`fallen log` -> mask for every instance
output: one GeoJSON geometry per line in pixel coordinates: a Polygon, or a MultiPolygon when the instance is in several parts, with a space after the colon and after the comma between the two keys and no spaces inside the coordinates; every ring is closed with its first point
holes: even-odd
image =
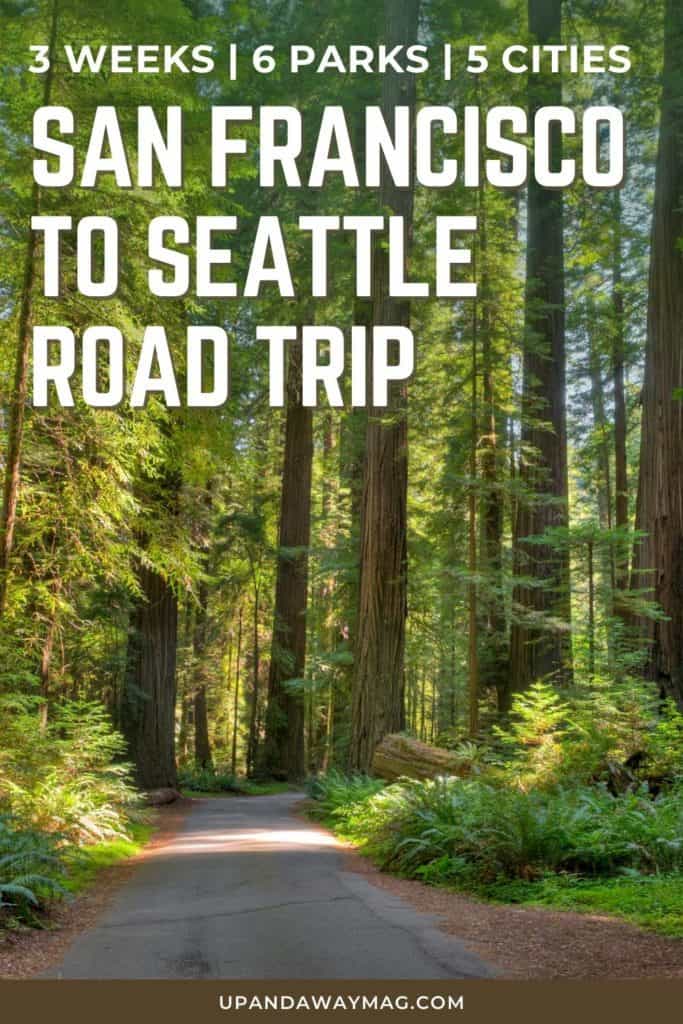
{"type": "Polygon", "coordinates": [[[175,789],[168,787],[148,791],[144,795],[144,801],[146,805],[155,807],[169,804],[181,798],[181,794],[175,789]]]}
{"type": "Polygon", "coordinates": [[[457,755],[446,749],[430,746],[416,739],[400,734],[389,734],[383,739],[375,750],[372,766],[372,774],[387,781],[393,781],[401,777],[406,777],[417,780],[430,779],[440,775],[457,775],[463,778],[469,774],[469,766],[457,755]]]}

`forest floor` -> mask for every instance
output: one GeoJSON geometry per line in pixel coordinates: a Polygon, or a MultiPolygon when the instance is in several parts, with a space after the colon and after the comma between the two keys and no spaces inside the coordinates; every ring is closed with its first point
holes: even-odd
{"type": "MultiPolygon", "coordinates": [[[[353,938],[366,923],[369,943],[374,943],[378,914],[401,912],[415,935],[423,929],[413,911],[434,921],[430,942],[439,942],[435,931],[456,941],[448,956],[460,957],[465,970],[470,963],[488,964],[499,977],[521,979],[586,979],[683,978],[683,940],[659,936],[605,915],[488,903],[444,889],[383,874],[367,859],[316,825],[315,830],[330,840],[310,847],[311,839],[303,835],[304,857],[295,854],[281,838],[298,840],[300,820],[305,808],[297,793],[263,798],[183,801],[157,811],[154,835],[139,855],[98,871],[90,887],[71,901],[56,906],[46,930],[13,932],[0,938],[0,978],[22,978],[54,972],[54,965],[64,962],[72,946],[96,945],[104,917],[108,944],[114,928],[129,927],[130,906],[120,923],[112,923],[112,911],[146,890],[141,884],[156,886],[153,904],[164,918],[166,885],[169,905],[180,896],[198,916],[191,928],[197,929],[203,901],[201,886],[214,869],[213,888],[220,882],[219,899],[228,898],[228,890],[248,892],[257,909],[226,907],[219,926],[234,935],[233,912],[240,913],[240,932],[250,920],[257,922],[257,953],[261,957],[268,934],[278,937],[277,921],[284,905],[272,887],[282,884],[301,893],[288,913],[302,916],[288,934],[303,934],[301,926],[321,918],[305,904],[318,901],[339,874],[349,891],[326,897],[327,913],[354,913],[353,938]],[[162,876],[172,868],[175,846],[194,834],[206,845],[207,827],[215,837],[206,849],[196,849],[196,858],[205,858],[189,875],[184,887],[162,876]],[[230,841],[252,840],[255,826],[260,836],[278,839],[277,829],[285,832],[266,852],[260,839],[258,849],[229,854],[234,870],[225,875],[227,828],[238,830],[230,841]],[[261,863],[268,870],[256,872],[257,853],[267,854],[261,863]]],[[[345,943],[344,922],[339,921],[339,964],[354,953],[345,943]]],[[[231,960],[227,971],[248,970],[250,965],[231,960]]],[[[331,977],[320,963],[308,976],[331,977]]],[[[182,930],[177,922],[192,918],[185,911],[172,927],[174,934],[182,930]]],[[[138,925],[144,939],[149,939],[145,920],[138,925]]],[[[189,866],[187,852],[183,852],[184,872],[189,866]]],[[[226,946],[226,935],[220,934],[219,948],[226,946]]],[[[217,917],[212,895],[210,917],[217,917]]],[[[443,962],[443,949],[435,962],[443,962]]]]}

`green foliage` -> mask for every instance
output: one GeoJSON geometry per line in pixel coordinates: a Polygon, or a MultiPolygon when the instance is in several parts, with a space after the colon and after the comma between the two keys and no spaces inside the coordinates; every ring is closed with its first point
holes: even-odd
{"type": "Polygon", "coordinates": [[[568,706],[548,684],[535,683],[527,693],[517,695],[513,704],[512,720],[507,730],[495,726],[494,731],[505,748],[510,749],[510,757],[505,769],[517,782],[522,789],[528,788],[530,784],[541,785],[550,781],[556,781],[562,758],[562,730],[568,723],[568,706]]]}
{"type": "Polygon", "coordinates": [[[61,894],[65,891],[57,879],[65,870],[58,851],[56,838],[37,831],[20,828],[10,819],[3,816],[0,820],[0,925],[10,919],[34,924],[39,922],[36,912],[41,909],[48,898],[61,894]]]}
{"type": "Polygon", "coordinates": [[[683,776],[683,715],[672,700],[667,700],[647,738],[646,749],[647,753],[645,767],[654,777],[673,778],[683,776]]]}
{"type": "Polygon", "coordinates": [[[608,914],[623,918],[641,926],[672,937],[683,937],[683,885],[680,874],[656,875],[625,874],[614,878],[587,879],[568,874],[562,875],[553,874],[532,882],[518,880],[498,882],[477,888],[478,894],[491,900],[590,913],[608,914]]]}
{"type": "Polygon", "coordinates": [[[122,838],[112,839],[82,847],[71,847],[62,853],[67,874],[63,883],[64,889],[70,893],[76,893],[89,886],[96,878],[99,871],[110,867],[139,853],[152,834],[152,826],[148,824],[136,823],[130,826],[130,838],[122,838]]]}
{"type": "Polygon", "coordinates": [[[368,799],[381,791],[384,783],[360,773],[346,775],[334,769],[326,774],[312,778],[307,785],[307,792],[316,802],[317,806],[312,809],[314,816],[339,822],[359,804],[364,805],[368,799]]]}
{"type": "Polygon", "coordinates": [[[137,811],[138,797],[129,780],[129,766],[113,760],[123,752],[122,739],[112,728],[105,709],[99,704],[83,702],[66,702],[56,707],[52,720],[43,725],[30,700],[0,699],[0,714],[13,740],[0,757],[0,807],[28,828],[58,835],[62,841],[78,844],[125,837],[129,817],[137,811]]]}
{"type": "Polygon", "coordinates": [[[178,784],[181,789],[193,793],[237,793],[242,792],[242,785],[236,776],[216,768],[199,768],[195,766],[187,766],[178,771],[178,784]]]}
{"type": "Polygon", "coordinates": [[[288,782],[266,781],[257,781],[235,776],[219,766],[202,769],[192,765],[186,765],[178,771],[178,785],[183,792],[187,792],[191,796],[218,796],[229,793],[238,795],[253,796],[270,795],[287,791],[291,788],[288,782]]]}
{"type": "Polygon", "coordinates": [[[151,834],[151,826],[143,824],[131,825],[131,838],[121,837],[79,847],[65,842],[60,834],[19,827],[13,818],[0,817],[0,927],[17,922],[37,926],[42,924],[41,912],[45,910],[50,901],[79,891],[91,884],[99,871],[137,854],[151,834]]]}
{"type": "Polygon", "coordinates": [[[335,779],[332,801],[328,796],[326,818],[388,868],[434,881],[465,881],[484,884],[502,878],[532,879],[549,872],[610,876],[627,869],[646,873],[683,872],[683,790],[680,785],[652,800],[646,790],[614,796],[602,785],[527,791],[484,781],[441,778],[424,782],[404,781],[359,798],[357,783],[349,782],[349,803],[344,801],[342,780],[335,779]]]}
{"type": "Polygon", "coordinates": [[[563,784],[587,784],[593,781],[608,781],[615,769],[634,761],[633,774],[645,780],[665,778],[672,781],[683,773],[683,717],[671,700],[662,708],[653,692],[640,680],[626,681],[620,685],[596,680],[590,691],[576,691],[562,698],[549,684],[536,683],[527,692],[516,697],[507,727],[493,726],[500,752],[497,767],[489,774],[525,791],[538,787],[553,787],[563,784]]]}
{"type": "Polygon", "coordinates": [[[240,782],[240,791],[243,795],[252,796],[268,796],[290,791],[296,788],[287,782],[274,780],[260,781],[245,779],[240,782]]]}

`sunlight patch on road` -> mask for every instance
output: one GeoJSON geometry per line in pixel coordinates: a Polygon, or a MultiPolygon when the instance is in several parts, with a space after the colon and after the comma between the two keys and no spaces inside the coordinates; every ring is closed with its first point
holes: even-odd
{"type": "Polygon", "coordinates": [[[182,853],[188,854],[244,852],[258,850],[266,850],[281,846],[293,849],[337,847],[342,846],[337,838],[326,833],[308,829],[281,830],[256,829],[237,832],[213,832],[179,837],[153,852],[158,856],[172,856],[182,853]]]}
{"type": "Polygon", "coordinates": [[[312,845],[320,846],[339,845],[338,840],[333,836],[320,832],[303,830],[260,830],[244,833],[230,834],[230,841],[252,841],[257,838],[260,842],[277,843],[312,845]]]}

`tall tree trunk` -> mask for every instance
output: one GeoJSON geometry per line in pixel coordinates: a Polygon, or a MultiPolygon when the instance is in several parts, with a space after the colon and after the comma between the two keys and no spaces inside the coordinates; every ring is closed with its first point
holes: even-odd
{"type": "Polygon", "coordinates": [[[469,574],[468,593],[468,688],[469,734],[471,738],[477,738],[479,730],[479,664],[478,641],[478,588],[476,576],[478,569],[477,546],[477,455],[479,419],[478,400],[478,353],[477,348],[478,334],[479,304],[476,300],[472,307],[471,370],[472,374],[471,391],[469,472],[470,476],[468,500],[468,570],[469,574]]]}
{"type": "Polygon", "coordinates": [[[656,681],[663,695],[674,698],[683,709],[683,458],[683,399],[683,254],[679,243],[683,235],[683,77],[680,72],[680,56],[683,51],[683,0],[667,0],[665,8],[664,72],[651,253],[647,339],[644,384],[637,527],[648,534],[635,551],[636,582],[649,589],[667,617],[647,624],[650,645],[647,668],[649,677],[656,681]]]}
{"type": "Polygon", "coordinates": [[[183,694],[180,699],[180,717],[177,746],[178,756],[182,764],[188,759],[189,755],[190,729],[192,724],[193,710],[193,702],[190,695],[183,694]]]}
{"type": "Polygon", "coordinates": [[[591,403],[597,453],[598,486],[597,491],[599,518],[601,529],[612,529],[612,486],[608,430],[604,399],[604,387],[601,367],[600,354],[592,333],[589,337],[589,369],[591,385],[591,403]]]}
{"type": "Polygon", "coordinates": [[[259,631],[260,589],[255,581],[254,586],[253,621],[252,681],[252,688],[249,718],[247,759],[247,774],[253,773],[256,767],[258,751],[258,730],[259,688],[260,658],[259,631]]]}
{"type": "MultiPolygon", "coordinates": [[[[353,768],[369,771],[375,747],[385,734],[402,730],[405,723],[404,700],[404,652],[407,587],[406,567],[407,447],[406,388],[393,387],[387,410],[370,407],[368,413],[361,520],[361,561],[358,627],[352,700],[352,728],[350,762],[353,768]]],[[[409,325],[410,302],[388,296],[388,263],[386,249],[376,247],[373,270],[373,324],[409,325]]],[[[385,0],[385,41],[388,46],[413,43],[417,35],[419,0],[385,0]]],[[[388,118],[397,105],[415,106],[415,76],[387,72],[383,78],[382,107],[388,118]]],[[[412,235],[413,188],[399,189],[385,179],[380,190],[380,207],[401,216],[412,235]]]]}
{"type": "Polygon", "coordinates": [[[308,550],[310,543],[310,514],[313,444],[311,408],[303,406],[301,399],[302,350],[300,342],[293,342],[289,347],[285,448],[282,484],[275,607],[266,722],[265,767],[269,774],[294,780],[303,778],[305,771],[304,736],[304,701],[301,689],[295,692],[287,688],[287,680],[304,678],[306,650],[306,615],[308,592],[308,550]]]}
{"type": "MultiPolygon", "coordinates": [[[[615,505],[615,526],[625,531],[629,525],[629,505],[627,459],[627,417],[625,395],[625,326],[622,275],[622,223],[621,192],[615,189],[614,209],[613,298],[614,322],[614,333],[612,355],[612,367],[614,398],[615,505]]],[[[624,592],[628,587],[629,573],[627,544],[619,543],[615,563],[615,588],[624,592]]],[[[618,600],[615,605],[617,611],[622,610],[618,600]]]]}
{"type": "MultiPolygon", "coordinates": [[[[599,523],[602,530],[611,530],[613,523],[612,477],[610,459],[610,431],[605,410],[603,377],[599,350],[592,332],[589,332],[589,369],[591,384],[591,403],[596,447],[597,491],[599,523]]],[[[610,542],[602,546],[600,553],[601,568],[605,579],[609,580],[609,588],[605,590],[605,603],[607,616],[611,617],[617,609],[616,592],[617,585],[616,568],[617,554],[610,542]]],[[[589,578],[589,614],[590,678],[595,676],[595,584],[593,576],[594,542],[590,541],[589,546],[590,573],[589,578]]],[[[613,631],[609,629],[607,639],[609,665],[614,668],[615,641],[613,631]]]]}
{"type": "Polygon", "coordinates": [[[202,571],[198,587],[197,604],[195,608],[193,642],[194,728],[194,745],[195,763],[201,768],[211,768],[212,759],[209,729],[207,699],[207,667],[206,660],[209,643],[209,587],[208,582],[210,571],[209,538],[213,503],[213,481],[208,479],[202,502],[203,507],[198,526],[199,538],[204,531],[205,537],[201,543],[203,548],[201,561],[202,571]]]}
{"type": "MultiPolygon", "coordinates": [[[[361,568],[360,563],[360,531],[368,422],[368,406],[350,408],[344,415],[341,422],[339,449],[340,453],[340,485],[349,491],[350,533],[349,543],[353,559],[353,569],[349,574],[345,591],[344,609],[347,620],[347,630],[351,648],[355,651],[357,643],[361,568]]],[[[365,110],[368,103],[377,104],[382,99],[378,82],[366,83],[361,79],[355,83],[359,92],[357,100],[359,104],[354,119],[354,142],[359,155],[358,171],[361,178],[365,168],[365,110]]],[[[355,296],[353,304],[353,324],[365,327],[369,334],[373,321],[373,303],[371,299],[355,296]]],[[[349,685],[351,691],[353,684],[353,673],[351,669],[349,685]]],[[[370,392],[366,387],[366,402],[370,392]]]]}
{"type": "Polygon", "coordinates": [[[211,746],[209,737],[207,699],[205,684],[200,684],[196,689],[194,695],[194,705],[195,739],[194,748],[195,764],[204,769],[210,768],[212,764],[211,746]]]}
{"type": "MultiPolygon", "coordinates": [[[[0,618],[4,613],[7,597],[9,565],[13,548],[20,479],[26,406],[28,395],[28,373],[33,321],[33,301],[39,245],[37,232],[29,228],[22,287],[12,396],[9,411],[8,438],[4,474],[2,512],[0,518],[0,618]]],[[[58,0],[52,0],[49,46],[49,67],[45,74],[42,101],[43,106],[50,106],[56,59],[56,45],[58,26],[58,0]]],[[[31,202],[31,216],[38,216],[41,210],[41,188],[34,181],[31,202]]]]}
{"type": "MultiPolygon", "coordinates": [[[[335,422],[333,414],[330,409],[323,418],[323,471],[321,504],[322,522],[321,537],[324,547],[331,552],[335,545],[335,535],[337,526],[334,516],[334,510],[338,501],[338,494],[334,482],[333,457],[335,450],[335,422]]],[[[324,639],[327,656],[333,656],[339,629],[339,623],[335,605],[336,580],[334,574],[329,574],[320,581],[319,602],[321,610],[320,626],[324,639]]],[[[328,771],[332,761],[334,733],[333,723],[335,704],[335,672],[328,668],[328,682],[324,717],[320,723],[321,736],[320,741],[320,767],[323,772],[328,771]]]]}
{"type": "MultiPolygon", "coordinates": [[[[516,533],[516,559],[518,572],[533,579],[535,586],[518,586],[515,593],[516,615],[511,638],[511,691],[506,696],[506,704],[514,692],[524,691],[535,679],[551,676],[558,681],[568,681],[571,674],[569,571],[569,551],[549,544],[530,543],[529,538],[545,533],[550,528],[567,526],[568,475],[567,470],[564,265],[563,246],[563,191],[541,187],[531,178],[528,190],[527,284],[524,358],[523,362],[522,441],[527,457],[522,469],[528,496],[519,503],[516,533]]],[[[529,29],[534,40],[541,44],[561,42],[561,0],[529,0],[529,29]]],[[[541,73],[530,77],[529,92],[530,118],[542,106],[562,104],[561,76],[541,73]]],[[[555,129],[552,142],[554,167],[561,159],[561,133],[555,129]]]]}
{"type": "Polygon", "coordinates": [[[232,734],[231,767],[231,775],[236,776],[238,726],[239,698],[241,665],[242,620],[243,611],[240,605],[238,616],[238,627],[236,657],[233,709],[232,734]]]}
{"type": "Polygon", "coordinates": [[[206,667],[204,661],[206,655],[208,627],[208,587],[206,581],[202,580],[199,585],[198,606],[195,612],[195,621],[193,645],[194,651],[194,743],[195,763],[202,768],[211,768],[212,759],[209,735],[206,684],[206,667]]]}
{"type": "Polygon", "coordinates": [[[481,328],[482,395],[481,472],[481,568],[487,579],[487,592],[484,610],[486,641],[483,646],[480,669],[482,686],[494,690],[498,696],[498,702],[507,685],[509,654],[507,648],[507,635],[503,591],[503,540],[504,518],[503,492],[500,479],[500,413],[497,408],[495,383],[496,367],[491,313],[495,299],[491,292],[491,284],[488,263],[488,252],[485,189],[480,188],[479,215],[480,288],[481,328]]]}
{"type": "MultiPolygon", "coordinates": [[[[179,696],[180,712],[176,749],[179,760],[184,763],[189,758],[191,733],[193,726],[194,704],[192,692],[189,688],[191,683],[191,679],[184,686],[179,696]]],[[[178,650],[185,652],[191,648],[193,632],[193,614],[192,603],[190,599],[185,599],[181,617],[179,611],[179,631],[178,650]]]]}
{"type": "Polygon", "coordinates": [[[594,683],[595,673],[595,644],[596,640],[595,617],[595,583],[594,560],[594,542],[590,539],[587,543],[588,598],[588,674],[590,683],[594,683]]]}
{"type": "Polygon", "coordinates": [[[172,586],[161,574],[140,562],[137,567],[141,596],[135,599],[131,618],[125,686],[122,696],[121,725],[135,769],[137,784],[144,789],[175,787],[177,781],[174,744],[176,685],[177,599],[172,586]]]}

